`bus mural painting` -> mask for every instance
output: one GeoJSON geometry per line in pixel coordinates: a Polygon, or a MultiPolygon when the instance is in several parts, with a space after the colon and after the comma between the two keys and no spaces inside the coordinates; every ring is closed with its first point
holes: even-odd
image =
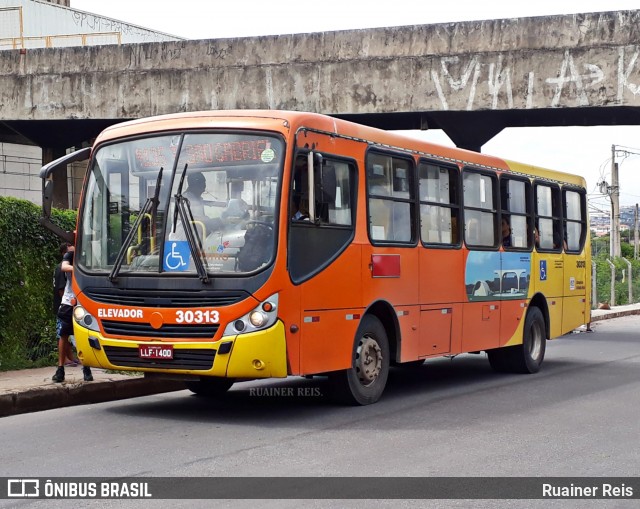
{"type": "Polygon", "coordinates": [[[43,166],[43,224],[76,246],[74,288],[78,302],[74,310],[74,332],[83,365],[183,379],[192,393],[215,398],[240,380],[322,375],[336,398],[351,404],[371,404],[382,396],[391,366],[413,365],[434,357],[484,351],[495,371],[534,373],[542,367],[547,341],[590,321],[590,261],[585,182],[581,177],[462,150],[440,146],[318,114],[282,111],[213,111],[175,114],[121,123],[103,130],[93,145],[43,166]],[[75,234],[63,231],[51,221],[52,174],[69,163],[89,159],[75,234]]]}
{"type": "Polygon", "coordinates": [[[523,300],[527,297],[530,279],[531,263],[531,258],[529,254],[513,253],[485,252],[471,251],[467,259],[465,275],[465,285],[467,296],[470,301],[479,300],[517,299],[523,300]]]}

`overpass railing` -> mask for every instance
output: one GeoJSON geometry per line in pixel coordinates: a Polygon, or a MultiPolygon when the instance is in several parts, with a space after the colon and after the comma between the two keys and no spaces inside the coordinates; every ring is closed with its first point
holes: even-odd
{"type": "Polygon", "coordinates": [[[54,35],[40,36],[18,37],[0,38],[0,50],[17,49],[64,47],[75,46],[102,45],[111,44],[121,45],[121,32],[98,32],[100,33],[54,35]]]}

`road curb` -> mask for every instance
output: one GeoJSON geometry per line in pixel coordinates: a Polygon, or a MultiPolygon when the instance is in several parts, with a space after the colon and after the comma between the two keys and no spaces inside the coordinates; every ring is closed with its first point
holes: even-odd
{"type": "Polygon", "coordinates": [[[598,316],[591,316],[591,322],[601,321],[603,320],[616,318],[624,316],[636,315],[640,314],[640,309],[630,309],[632,310],[615,311],[605,314],[598,316]]]}
{"type": "Polygon", "coordinates": [[[32,389],[22,392],[17,392],[0,395],[0,417],[70,406],[118,400],[186,389],[183,381],[134,378],[130,380],[104,381],[84,383],[71,383],[32,389]]]}

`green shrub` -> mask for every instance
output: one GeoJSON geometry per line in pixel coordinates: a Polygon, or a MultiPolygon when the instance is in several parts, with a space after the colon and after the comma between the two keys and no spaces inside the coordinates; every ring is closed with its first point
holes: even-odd
{"type": "MultiPolygon", "coordinates": [[[[41,208],[28,201],[7,197],[0,197],[0,238],[4,242],[0,254],[0,370],[7,370],[54,364],[57,358],[57,346],[55,338],[55,318],[52,311],[52,280],[55,267],[59,261],[59,251],[60,239],[40,225],[41,208]]],[[[75,229],[76,211],[53,209],[52,220],[64,229],[70,231],[75,229]]]]}

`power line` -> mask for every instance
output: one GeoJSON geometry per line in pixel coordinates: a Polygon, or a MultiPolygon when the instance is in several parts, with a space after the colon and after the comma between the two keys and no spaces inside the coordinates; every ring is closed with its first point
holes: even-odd
{"type": "Polygon", "coordinates": [[[640,155],[640,149],[636,148],[623,146],[619,145],[615,145],[616,149],[615,150],[616,154],[620,153],[632,155],[640,155]]]}

